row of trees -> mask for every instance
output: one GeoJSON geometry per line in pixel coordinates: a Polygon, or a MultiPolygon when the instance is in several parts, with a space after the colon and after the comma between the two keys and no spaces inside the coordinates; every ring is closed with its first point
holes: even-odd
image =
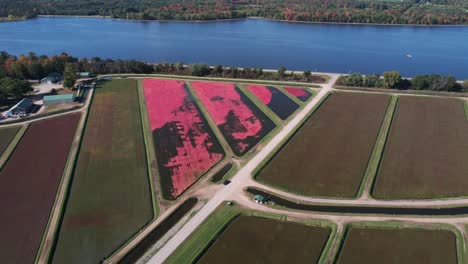
{"type": "Polygon", "coordinates": [[[294,21],[358,23],[407,24],[468,24],[468,1],[462,0],[406,0],[402,1],[386,0],[304,0],[300,1],[294,0],[210,0],[206,1],[198,0],[143,0],[139,1],[129,0],[72,0],[68,1],[58,0],[26,0],[22,1],[0,0],[0,17],[25,18],[33,17],[37,15],[96,15],[127,19],[148,20],[207,20],[241,18],[251,16],[294,21]]]}
{"type": "Polygon", "coordinates": [[[13,56],[5,52],[0,52],[0,78],[7,77],[24,80],[38,80],[54,72],[64,73],[65,72],[89,72],[96,75],[101,74],[108,74],[131,73],[142,74],[161,73],[181,75],[202,76],[255,79],[312,82],[321,82],[326,81],[320,76],[312,75],[310,71],[299,74],[292,72],[287,72],[286,67],[281,67],[275,72],[267,72],[260,68],[248,68],[240,69],[236,67],[224,67],[220,65],[211,67],[206,64],[198,64],[186,65],[183,63],[165,63],[151,64],[139,61],[131,60],[116,60],[108,59],[104,60],[97,57],[90,59],[79,59],[71,56],[65,53],[55,56],[38,56],[32,52],[27,55],[13,56]]]}
{"type": "MultiPolygon", "coordinates": [[[[261,68],[248,68],[226,67],[219,65],[212,67],[205,64],[198,64],[186,65],[182,63],[163,63],[153,64],[132,60],[118,60],[94,58],[90,59],[79,59],[64,53],[56,56],[38,56],[34,53],[17,57],[4,52],[0,52],[0,101],[19,99],[32,90],[29,80],[39,80],[53,72],[64,73],[64,86],[72,88],[77,77],[76,72],[89,72],[95,75],[102,74],[118,74],[125,73],[146,74],[157,73],[190,76],[198,76],[232,78],[308,82],[322,83],[326,81],[321,75],[313,75],[309,70],[302,73],[289,72],[284,66],[275,71],[266,71],[261,68]]],[[[419,75],[411,80],[403,79],[398,72],[385,72],[383,76],[375,75],[364,75],[356,73],[340,77],[338,81],[339,85],[367,87],[384,87],[398,89],[408,89],[442,91],[463,91],[463,86],[456,82],[454,77],[450,76],[430,75],[419,75]]]]}
{"type": "Polygon", "coordinates": [[[443,76],[435,74],[427,75],[418,75],[411,79],[406,79],[402,78],[399,72],[393,71],[385,72],[383,76],[377,75],[363,75],[359,73],[354,73],[346,76],[342,76],[337,80],[337,84],[346,86],[363,87],[389,88],[392,89],[402,89],[423,90],[438,91],[461,92],[468,91],[468,81],[466,81],[462,84],[458,83],[453,76],[443,76]]]}
{"type": "Polygon", "coordinates": [[[72,88],[77,77],[76,72],[89,72],[95,75],[102,74],[111,74],[130,73],[141,74],[160,73],[180,75],[201,76],[253,79],[275,80],[309,82],[325,82],[324,78],[316,75],[312,75],[310,71],[299,74],[292,72],[287,72],[286,68],[282,67],[275,72],[267,72],[260,68],[248,68],[240,69],[236,67],[224,67],[220,65],[213,67],[203,64],[198,64],[186,65],[183,63],[165,63],[151,64],[139,61],[131,60],[116,60],[108,59],[104,60],[97,57],[90,59],[79,59],[64,53],[54,56],[47,56],[43,55],[39,56],[32,52],[27,55],[15,56],[11,55],[6,52],[0,52],[0,79],[4,80],[4,85],[0,87],[0,100],[5,100],[6,98],[15,99],[22,97],[28,92],[32,90],[30,83],[25,80],[39,80],[54,72],[64,73],[64,87],[72,88]]]}
{"type": "Polygon", "coordinates": [[[159,63],[154,65],[154,72],[157,73],[181,75],[188,75],[202,77],[216,77],[229,78],[252,79],[287,81],[306,82],[311,82],[322,83],[326,81],[324,78],[318,75],[312,75],[310,71],[306,71],[301,73],[288,72],[285,67],[281,67],[276,71],[265,71],[261,68],[248,68],[226,67],[219,65],[212,67],[206,64],[199,64],[185,65],[182,63],[159,63]]]}

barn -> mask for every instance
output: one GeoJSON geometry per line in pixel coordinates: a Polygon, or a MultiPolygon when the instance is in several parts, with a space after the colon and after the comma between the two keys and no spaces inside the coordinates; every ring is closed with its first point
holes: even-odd
{"type": "Polygon", "coordinates": [[[60,104],[69,103],[73,103],[75,99],[75,95],[73,94],[63,94],[61,95],[56,95],[44,96],[43,101],[44,105],[60,104]]]}

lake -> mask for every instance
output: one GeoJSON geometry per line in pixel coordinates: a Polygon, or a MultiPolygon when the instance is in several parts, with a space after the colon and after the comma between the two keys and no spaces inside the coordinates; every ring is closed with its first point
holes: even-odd
{"type": "Polygon", "coordinates": [[[289,69],[329,72],[345,72],[380,73],[389,70],[398,70],[405,76],[427,73],[450,74],[460,79],[468,78],[468,26],[392,26],[307,24],[280,22],[257,19],[200,23],[180,22],[144,22],[94,18],[60,17],[48,18],[43,17],[25,21],[0,23],[0,49],[16,55],[25,54],[31,51],[41,54],[51,55],[65,52],[77,57],[90,57],[134,59],[152,62],[168,61],[174,62],[220,64],[228,66],[259,67],[273,69],[283,66],[289,69]]]}

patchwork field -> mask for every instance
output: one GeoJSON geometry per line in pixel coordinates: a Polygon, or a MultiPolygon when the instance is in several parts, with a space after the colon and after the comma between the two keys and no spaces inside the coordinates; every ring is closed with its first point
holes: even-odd
{"type": "Polygon", "coordinates": [[[240,156],[244,154],[254,147],[262,138],[275,128],[275,124],[233,84],[229,83],[213,82],[192,82],[193,87],[221,132],[236,155],[240,156]]]}
{"type": "Polygon", "coordinates": [[[267,218],[248,216],[241,215],[230,224],[207,250],[198,263],[317,263],[326,244],[330,233],[330,229],[290,222],[286,222],[267,218]]]}
{"type": "Polygon", "coordinates": [[[346,197],[351,198],[355,196],[359,188],[389,103],[391,96],[376,94],[362,94],[337,92],[332,94],[303,125],[288,142],[260,171],[255,177],[259,180],[287,190],[306,195],[317,196],[346,197]]]}
{"type": "Polygon", "coordinates": [[[251,92],[258,98],[280,118],[280,119],[285,120],[299,108],[299,105],[292,100],[275,87],[256,85],[248,85],[247,88],[251,92]]]}
{"type": "Polygon", "coordinates": [[[363,228],[353,227],[348,230],[339,255],[337,258],[337,264],[365,264],[369,263],[390,264],[411,264],[415,263],[434,264],[454,264],[458,263],[457,256],[456,235],[452,232],[443,230],[431,230],[402,228],[363,228]]]}
{"type": "Polygon", "coordinates": [[[285,87],[284,89],[289,93],[297,98],[302,101],[305,102],[311,97],[312,97],[312,94],[306,90],[302,88],[292,87],[285,87]]]}
{"type": "Polygon", "coordinates": [[[154,141],[159,171],[160,181],[163,194],[166,199],[175,199],[193,184],[196,180],[224,158],[225,153],[213,132],[195,103],[193,97],[189,94],[184,82],[175,80],[146,79],[143,81],[145,98],[147,103],[151,128],[153,132],[154,141]]]}
{"type": "Polygon", "coordinates": [[[32,123],[0,173],[0,257],[2,263],[33,263],[41,242],[42,237],[47,225],[49,217],[63,173],[78,122],[80,118],[80,114],[71,114],[60,117],[45,120],[32,123]]]}
{"type": "Polygon", "coordinates": [[[1,156],[10,143],[11,141],[15,136],[19,130],[20,128],[20,126],[16,126],[14,127],[1,128],[0,131],[0,156],[1,156]]]}
{"type": "Polygon", "coordinates": [[[463,196],[468,195],[468,122],[466,118],[463,101],[455,99],[402,96],[399,100],[397,109],[384,152],[380,169],[373,190],[373,197],[387,199],[419,199],[440,197],[463,196]]]}
{"type": "Polygon", "coordinates": [[[142,127],[136,81],[123,79],[98,84],[95,93],[88,118],[74,175],[69,198],[57,242],[53,263],[98,263],[107,257],[150,221],[154,217],[142,127]]]}

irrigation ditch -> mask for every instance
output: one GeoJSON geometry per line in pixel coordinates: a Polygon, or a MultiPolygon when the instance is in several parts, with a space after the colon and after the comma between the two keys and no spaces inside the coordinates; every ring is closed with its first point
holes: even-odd
{"type": "Polygon", "coordinates": [[[305,204],[285,199],[265,191],[260,190],[256,188],[249,187],[245,190],[252,195],[260,195],[266,198],[269,202],[273,202],[275,205],[295,210],[320,212],[325,213],[336,213],[355,214],[400,215],[436,216],[443,216],[464,215],[468,215],[468,205],[451,207],[429,208],[401,207],[395,208],[396,207],[373,206],[336,205],[305,204]]]}

